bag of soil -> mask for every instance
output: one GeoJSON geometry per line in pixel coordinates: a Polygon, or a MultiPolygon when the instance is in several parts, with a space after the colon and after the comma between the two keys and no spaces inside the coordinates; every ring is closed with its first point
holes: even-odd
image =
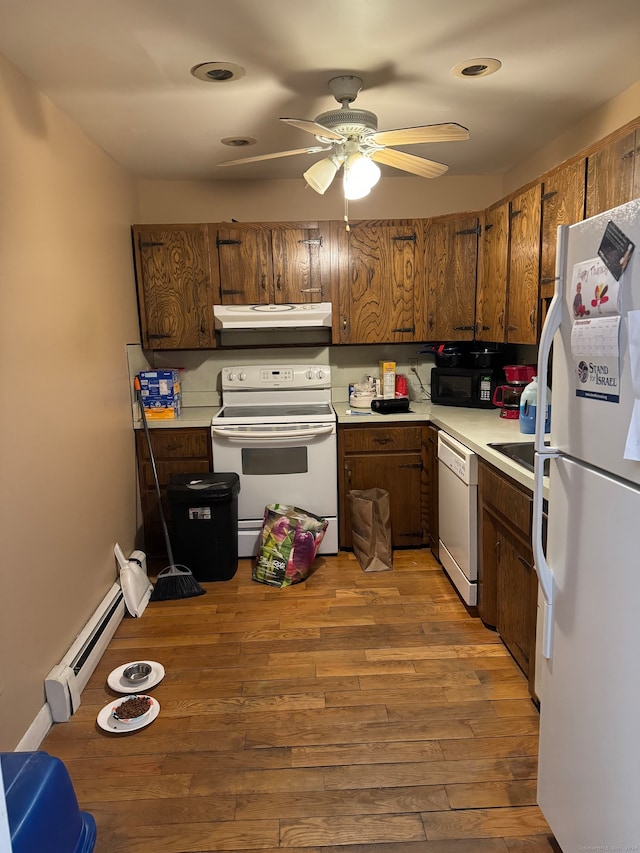
{"type": "Polygon", "coordinates": [[[297,507],[278,504],[273,504],[265,507],[259,550],[252,574],[253,580],[272,586],[283,587],[300,582],[308,576],[319,547],[328,526],[327,520],[297,507]]]}
{"type": "Polygon", "coordinates": [[[391,570],[393,562],[391,538],[390,509],[389,493],[385,490],[378,488],[363,490],[352,490],[349,494],[351,513],[351,521],[352,541],[354,553],[363,571],[372,572],[391,570]]]}

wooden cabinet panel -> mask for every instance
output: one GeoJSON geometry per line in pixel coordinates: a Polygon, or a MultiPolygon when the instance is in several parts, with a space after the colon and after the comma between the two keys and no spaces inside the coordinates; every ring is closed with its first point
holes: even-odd
{"type": "Polygon", "coordinates": [[[496,544],[498,557],[497,586],[497,616],[496,627],[503,641],[527,677],[535,658],[536,599],[532,599],[533,556],[530,549],[524,547],[521,541],[511,535],[507,527],[497,524],[496,529],[499,538],[496,544]]]}
{"type": "MultiPolygon", "coordinates": [[[[420,454],[399,453],[393,456],[370,454],[351,454],[344,459],[347,495],[352,489],[360,490],[379,487],[389,492],[392,542],[394,547],[418,546],[422,544],[421,511],[421,478],[422,460],[420,454]]],[[[352,547],[350,513],[347,508],[346,514],[345,543],[347,547],[352,547]]]]}
{"type": "Polygon", "coordinates": [[[640,153],[640,131],[634,130],[619,138],[614,139],[592,154],[588,155],[587,166],[586,216],[590,217],[631,200],[640,194],[640,166],[638,160],[640,153]]]}
{"type": "Polygon", "coordinates": [[[349,492],[353,489],[361,490],[373,488],[382,488],[389,492],[390,500],[392,543],[394,547],[415,547],[426,543],[422,522],[425,484],[423,450],[423,427],[387,427],[354,428],[342,427],[338,429],[340,546],[344,548],[352,548],[350,515],[349,492]]]}
{"type": "MultiPolygon", "coordinates": [[[[150,428],[149,433],[153,449],[165,516],[170,536],[172,535],[170,506],[166,496],[166,488],[173,474],[184,473],[206,473],[212,470],[212,460],[210,430],[206,428],[168,428],[156,429],[150,428]]],[[[158,500],[150,457],[144,431],[136,431],[135,435],[138,464],[138,473],[146,553],[149,558],[159,560],[167,558],[166,549],[158,506],[158,500]]]]}
{"type": "Polygon", "coordinates": [[[179,226],[133,226],[134,249],[142,343],[145,348],[158,350],[211,348],[215,346],[212,308],[213,294],[208,232],[206,225],[183,225],[179,226]]]}
{"type": "Polygon", "coordinates": [[[426,225],[425,248],[425,262],[428,302],[426,337],[430,340],[472,340],[474,336],[477,260],[479,220],[476,216],[456,219],[430,220],[426,225]]]}
{"type": "Polygon", "coordinates": [[[533,499],[532,495],[529,491],[525,491],[514,481],[486,465],[482,464],[479,467],[479,488],[483,502],[491,505],[494,510],[508,520],[513,528],[517,530],[526,538],[530,536],[533,499]]]}
{"type": "Polygon", "coordinates": [[[338,260],[335,273],[338,280],[339,310],[334,312],[333,343],[356,343],[405,342],[423,338],[416,328],[416,305],[414,288],[420,280],[421,239],[422,229],[417,221],[368,221],[353,224],[350,231],[346,231],[343,224],[335,224],[334,236],[338,260]]]}
{"type": "Polygon", "coordinates": [[[403,451],[412,451],[420,452],[421,446],[421,427],[369,427],[371,428],[344,430],[344,453],[358,452],[403,451]]]}
{"type": "Polygon", "coordinates": [[[509,265],[509,203],[506,202],[497,207],[485,211],[479,248],[479,276],[476,309],[476,338],[483,341],[500,342],[505,341],[506,329],[507,292],[509,265]]]}
{"type": "Polygon", "coordinates": [[[328,225],[304,223],[270,223],[227,226],[215,226],[215,233],[220,285],[220,303],[225,304],[237,304],[296,303],[330,301],[330,231],[328,225]]]}
{"type": "Polygon", "coordinates": [[[517,344],[536,344],[538,334],[538,313],[541,224],[541,185],[537,184],[512,200],[510,212],[510,246],[508,300],[507,342],[517,344]]]}
{"type": "Polygon", "coordinates": [[[535,656],[537,601],[537,582],[530,543],[532,504],[531,493],[484,462],[479,463],[479,526],[478,611],[484,623],[497,629],[503,641],[527,677],[530,691],[533,697],[535,656]]]}
{"type": "Polygon", "coordinates": [[[297,303],[330,301],[329,284],[330,262],[330,250],[327,230],[320,228],[299,228],[284,227],[272,229],[271,235],[273,259],[273,282],[276,302],[288,302],[297,303]]]}
{"type": "Polygon", "coordinates": [[[430,424],[425,428],[425,468],[423,482],[424,505],[423,510],[423,529],[427,531],[427,543],[436,557],[438,557],[439,543],[439,529],[438,476],[437,448],[438,444],[438,427],[430,424]]]}
{"type": "Polygon", "coordinates": [[[542,216],[540,278],[540,293],[543,298],[553,297],[555,282],[557,231],[558,225],[569,225],[583,220],[585,208],[586,174],[586,162],[584,158],[555,172],[544,178],[542,200],[542,216]]]}

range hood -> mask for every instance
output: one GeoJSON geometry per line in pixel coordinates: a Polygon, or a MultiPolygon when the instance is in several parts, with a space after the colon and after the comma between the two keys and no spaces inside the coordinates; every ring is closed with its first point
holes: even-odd
{"type": "Polygon", "coordinates": [[[331,328],[331,303],[327,302],[294,304],[290,303],[276,304],[229,305],[213,305],[215,328],[221,330],[256,330],[265,331],[281,329],[292,329],[331,328]]]}

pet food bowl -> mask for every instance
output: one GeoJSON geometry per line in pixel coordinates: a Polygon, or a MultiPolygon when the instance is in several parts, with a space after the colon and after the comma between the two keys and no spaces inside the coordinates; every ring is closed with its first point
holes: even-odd
{"type": "Polygon", "coordinates": [[[150,664],[142,662],[136,662],[126,667],[123,673],[124,679],[132,684],[137,684],[147,679],[151,673],[152,669],[150,664]]]}
{"type": "Polygon", "coordinates": [[[119,722],[125,724],[137,724],[147,719],[151,711],[152,705],[151,697],[140,695],[135,695],[123,699],[117,704],[112,707],[112,716],[119,722]],[[129,702],[134,702],[137,700],[144,700],[148,700],[148,705],[147,710],[142,713],[130,717],[125,715],[121,716],[121,708],[129,702]]]}

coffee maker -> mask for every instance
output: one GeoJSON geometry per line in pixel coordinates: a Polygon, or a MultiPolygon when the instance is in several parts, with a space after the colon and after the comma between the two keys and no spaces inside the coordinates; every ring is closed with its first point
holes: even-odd
{"type": "Polygon", "coordinates": [[[503,368],[507,382],[496,387],[492,400],[493,404],[500,408],[500,417],[510,419],[519,419],[520,398],[526,386],[536,373],[536,365],[510,365],[503,368]]]}

